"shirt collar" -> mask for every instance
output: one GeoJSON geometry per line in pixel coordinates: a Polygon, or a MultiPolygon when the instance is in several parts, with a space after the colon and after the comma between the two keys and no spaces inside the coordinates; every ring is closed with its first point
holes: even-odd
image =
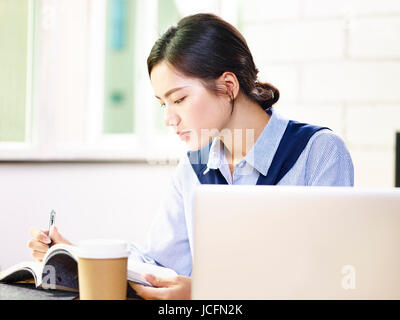
{"type": "MultiPolygon", "coordinates": [[[[267,173],[285,130],[289,121],[283,117],[272,108],[271,109],[271,118],[259,136],[251,149],[244,158],[247,163],[253,167],[260,173],[265,176],[267,173]]],[[[224,146],[221,140],[217,137],[213,139],[210,149],[206,173],[211,169],[219,169],[223,163],[227,163],[224,151],[224,146]]]]}
{"type": "Polygon", "coordinates": [[[207,164],[207,168],[204,174],[208,172],[210,168],[211,169],[218,169],[225,162],[223,161],[227,162],[226,159],[224,151],[224,146],[222,142],[219,137],[215,137],[212,142],[210,148],[209,152],[209,156],[207,164]]]}

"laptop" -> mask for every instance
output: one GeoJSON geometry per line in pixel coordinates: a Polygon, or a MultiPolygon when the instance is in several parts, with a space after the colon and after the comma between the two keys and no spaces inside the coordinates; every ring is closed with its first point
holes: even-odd
{"type": "Polygon", "coordinates": [[[400,299],[400,188],[375,189],[340,187],[264,186],[213,185],[200,185],[195,194],[194,219],[194,258],[192,278],[192,299],[377,299],[400,299]]]}

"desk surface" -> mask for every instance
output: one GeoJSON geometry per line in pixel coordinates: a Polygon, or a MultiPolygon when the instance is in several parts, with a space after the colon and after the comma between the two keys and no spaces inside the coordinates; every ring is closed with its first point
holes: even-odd
{"type": "MultiPolygon", "coordinates": [[[[0,283],[0,300],[79,300],[79,293],[59,290],[47,290],[35,287],[34,283],[0,283]]],[[[138,296],[132,288],[128,284],[127,296],[127,300],[142,300],[142,298],[138,296]]]]}
{"type": "Polygon", "coordinates": [[[17,284],[12,284],[0,283],[0,300],[71,300],[75,299],[78,295],[78,293],[71,292],[58,290],[50,290],[40,289],[36,288],[34,284],[23,283],[17,284]]]}

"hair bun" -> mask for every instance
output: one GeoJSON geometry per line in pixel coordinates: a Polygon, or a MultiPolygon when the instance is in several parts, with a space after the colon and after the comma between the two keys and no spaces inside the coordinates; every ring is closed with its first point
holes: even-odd
{"type": "Polygon", "coordinates": [[[257,79],[255,82],[255,90],[253,90],[253,98],[266,110],[272,107],[272,105],[276,103],[279,99],[280,95],[279,90],[274,86],[269,83],[263,82],[259,82],[257,79]]]}

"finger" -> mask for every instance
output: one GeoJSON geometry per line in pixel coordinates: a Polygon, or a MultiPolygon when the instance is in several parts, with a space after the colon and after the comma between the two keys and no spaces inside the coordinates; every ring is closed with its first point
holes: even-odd
{"type": "Polygon", "coordinates": [[[131,287],[136,291],[136,293],[144,299],[149,300],[166,300],[168,292],[167,293],[168,288],[158,288],[150,287],[130,282],[131,287]]]}
{"type": "Polygon", "coordinates": [[[174,276],[174,278],[165,278],[157,277],[151,274],[145,274],[145,278],[152,286],[160,288],[161,287],[167,287],[178,284],[174,276]]]}
{"type": "Polygon", "coordinates": [[[59,243],[72,244],[61,235],[58,231],[58,230],[54,224],[50,229],[50,237],[53,241],[55,243],[59,243]]]}
{"type": "Polygon", "coordinates": [[[43,252],[47,252],[48,248],[49,248],[48,245],[44,244],[43,243],[36,240],[30,240],[28,243],[28,247],[37,251],[43,252]]]}
{"type": "Polygon", "coordinates": [[[42,252],[41,252],[34,250],[32,253],[32,255],[34,258],[38,260],[42,260],[45,254],[42,252]]]}
{"type": "Polygon", "coordinates": [[[49,243],[51,242],[49,238],[44,231],[43,231],[36,227],[31,227],[30,230],[30,235],[35,239],[44,243],[49,243]]]}
{"type": "Polygon", "coordinates": [[[61,234],[58,231],[58,230],[55,225],[52,225],[50,228],[50,230],[49,235],[51,239],[55,242],[61,242],[62,238],[61,234]]]}

